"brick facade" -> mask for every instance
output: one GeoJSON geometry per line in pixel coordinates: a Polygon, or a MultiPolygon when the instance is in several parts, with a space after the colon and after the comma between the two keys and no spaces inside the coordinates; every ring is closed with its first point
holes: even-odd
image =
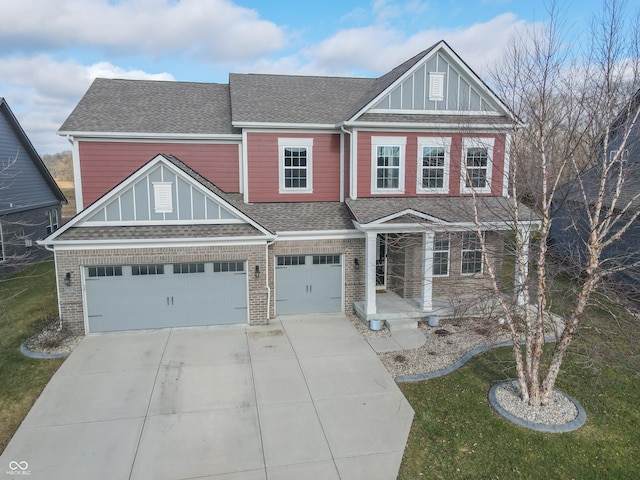
{"type": "Polygon", "coordinates": [[[244,245],[242,246],[218,246],[122,249],[78,250],[56,250],[56,271],[59,288],[59,301],[60,313],[66,329],[77,334],[85,334],[85,329],[81,280],[83,267],[94,265],[125,265],[145,263],[180,263],[246,260],[249,295],[249,324],[254,325],[267,324],[267,292],[265,276],[256,277],[253,273],[257,264],[262,272],[266,272],[265,251],[264,245],[244,245]],[[67,286],[63,283],[67,272],[71,272],[71,285],[67,286]]]}

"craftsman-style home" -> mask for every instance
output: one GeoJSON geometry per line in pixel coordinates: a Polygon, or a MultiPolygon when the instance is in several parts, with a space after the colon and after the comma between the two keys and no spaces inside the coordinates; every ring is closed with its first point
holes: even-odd
{"type": "Polygon", "coordinates": [[[387,298],[407,307],[403,315],[418,318],[434,313],[452,296],[472,296],[485,279],[485,265],[500,266],[500,254],[485,259],[475,227],[482,225],[484,241],[498,253],[507,229],[509,144],[514,121],[511,111],[443,40],[378,78],[353,78],[231,73],[227,84],[96,79],[59,131],[72,143],[78,215],[43,242],[55,250],[61,315],[68,328],[83,333],[182,326],[240,323],[264,324],[277,315],[354,311],[365,320],[393,317],[387,298]]]}

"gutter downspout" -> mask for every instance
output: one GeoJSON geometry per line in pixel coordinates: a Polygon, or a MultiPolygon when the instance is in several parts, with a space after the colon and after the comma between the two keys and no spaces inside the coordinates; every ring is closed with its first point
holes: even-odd
{"type": "Polygon", "coordinates": [[[49,246],[50,245],[43,245],[46,250],[52,252],[54,255],[54,264],[56,283],[57,298],[59,317],[59,326],[58,331],[61,331],[63,328],[63,320],[61,311],[60,300],[60,290],[59,279],[57,273],[57,268],[56,253],[54,248],[49,246]]]}
{"type": "Polygon", "coordinates": [[[267,297],[267,323],[270,319],[270,310],[271,294],[271,290],[269,286],[269,255],[268,250],[270,246],[274,244],[276,241],[274,238],[274,240],[265,244],[266,275],[265,274],[266,279],[267,297]]]}
{"type": "MultiPolygon", "coordinates": [[[[353,132],[346,129],[343,122],[340,126],[341,131],[349,135],[349,145],[350,149],[349,154],[349,164],[350,168],[349,175],[349,186],[350,190],[349,194],[350,198],[354,198],[353,173],[354,166],[353,151],[354,146],[353,143],[353,132]]],[[[344,165],[341,166],[342,170],[341,174],[344,179],[344,165]]]]}

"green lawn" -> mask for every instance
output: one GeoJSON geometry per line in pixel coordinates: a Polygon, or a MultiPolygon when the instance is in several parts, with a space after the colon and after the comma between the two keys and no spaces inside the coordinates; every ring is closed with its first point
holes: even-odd
{"type": "Polygon", "coordinates": [[[640,336],[639,321],[609,302],[601,301],[589,310],[589,316],[565,363],[557,387],[578,400],[587,412],[587,424],[577,431],[561,434],[548,434],[530,431],[512,424],[494,412],[487,401],[488,390],[496,382],[515,377],[511,348],[496,349],[477,357],[458,370],[444,377],[420,383],[399,385],[416,412],[399,479],[505,479],[510,478],[541,479],[636,479],[640,471],[640,370],[638,366],[638,343],[640,336]]]}
{"type": "Polygon", "coordinates": [[[0,452],[2,452],[35,401],[51,377],[62,363],[62,360],[35,360],[24,357],[19,351],[21,343],[39,330],[58,313],[53,259],[50,259],[0,281],[0,452]]]}

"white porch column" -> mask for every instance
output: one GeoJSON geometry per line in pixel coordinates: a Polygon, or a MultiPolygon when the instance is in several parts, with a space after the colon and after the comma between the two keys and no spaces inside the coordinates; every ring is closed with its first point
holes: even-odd
{"type": "Polygon", "coordinates": [[[422,280],[422,300],[421,302],[423,311],[431,311],[433,308],[432,298],[433,276],[433,254],[434,232],[430,231],[425,231],[423,234],[423,257],[422,280]]]}
{"type": "Polygon", "coordinates": [[[366,316],[377,314],[376,305],[376,267],[377,233],[373,232],[366,232],[365,261],[365,312],[366,316]]]}
{"type": "Polygon", "coordinates": [[[518,255],[516,259],[515,270],[514,293],[516,296],[517,305],[521,306],[525,306],[525,298],[523,288],[528,276],[529,253],[531,232],[530,226],[522,225],[517,232],[516,238],[518,255]]]}

